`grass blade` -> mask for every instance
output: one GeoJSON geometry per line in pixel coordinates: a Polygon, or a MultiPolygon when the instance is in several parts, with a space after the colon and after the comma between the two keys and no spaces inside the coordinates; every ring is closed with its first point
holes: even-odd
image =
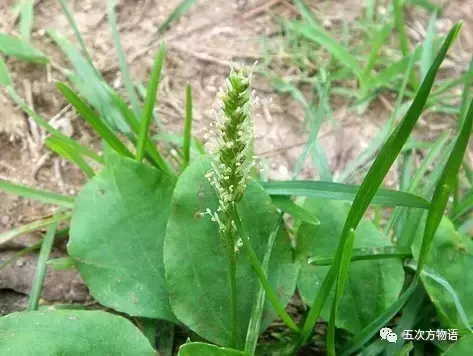
{"type": "Polygon", "coordinates": [[[0,234],[0,245],[16,237],[27,233],[32,232],[45,227],[53,223],[61,221],[68,219],[73,215],[69,211],[68,213],[64,213],[60,215],[57,215],[53,217],[37,221],[31,223],[5,232],[0,234]]]}
{"type": "Polygon", "coordinates": [[[118,153],[123,156],[133,158],[133,154],[129,150],[103,121],[97,116],[93,110],[66,85],[63,83],[57,83],[58,89],[61,93],[74,107],[77,111],[93,128],[99,135],[102,138],[118,153]]]}
{"type": "Polygon", "coordinates": [[[103,158],[99,156],[96,152],[80,144],[74,140],[65,135],[60,131],[54,128],[44,119],[34,112],[14,90],[12,86],[8,86],[7,91],[12,99],[19,105],[24,112],[34,119],[37,124],[43,128],[49,133],[55,137],[57,137],[68,143],[71,147],[99,163],[103,164],[103,158]]]}
{"type": "Polygon", "coordinates": [[[401,0],[393,0],[394,16],[395,22],[399,37],[401,52],[404,57],[409,55],[409,41],[407,36],[405,23],[403,9],[403,5],[401,0]]]}
{"type": "MultiPolygon", "coordinates": [[[[469,319],[465,311],[457,294],[449,282],[442,276],[435,271],[428,268],[425,266],[421,272],[421,275],[425,276],[434,281],[443,287],[451,296],[460,317],[466,328],[471,332],[473,332],[472,328],[470,324],[469,319]]],[[[418,271],[418,266],[412,261],[406,265],[408,267],[415,271],[418,271]]]]}
{"type": "MultiPolygon", "coordinates": [[[[262,186],[269,195],[298,196],[303,196],[323,198],[337,200],[342,200],[353,201],[359,192],[361,187],[357,185],[350,185],[337,183],[317,181],[259,181],[258,183],[262,186]]],[[[386,189],[378,189],[372,199],[371,203],[387,206],[403,206],[414,207],[427,209],[431,206],[428,200],[420,196],[405,192],[397,191],[386,189]]]]}
{"type": "Polygon", "coordinates": [[[55,137],[51,137],[45,140],[45,145],[53,151],[61,156],[66,159],[77,165],[88,178],[92,178],[95,174],[93,170],[81,156],[80,154],[68,145],[64,141],[59,138],[55,137]]]}
{"type": "Polygon", "coordinates": [[[0,179],[0,190],[8,193],[18,195],[28,199],[37,200],[43,203],[48,204],[52,204],[60,206],[65,208],[72,209],[74,204],[74,198],[72,197],[64,196],[59,194],[25,186],[17,184],[0,179]]]}
{"type": "Polygon", "coordinates": [[[120,67],[124,85],[127,91],[131,106],[136,116],[140,116],[139,103],[138,97],[134,85],[132,81],[123,47],[122,46],[118,29],[117,24],[116,14],[115,12],[116,0],[108,0],[107,5],[107,10],[109,22],[111,29],[113,38],[119,59],[120,67]]]}
{"type": "Polygon", "coordinates": [[[5,86],[12,86],[12,81],[8,70],[6,66],[6,64],[1,55],[0,58],[0,85],[5,86]]]}
{"type": "MultiPolygon", "coordinates": [[[[148,138],[148,132],[151,121],[156,100],[156,97],[161,75],[165,53],[165,47],[163,42],[158,49],[154,63],[150,81],[148,88],[141,120],[140,125],[139,135],[136,156],[136,160],[140,162],[143,160],[145,143],[148,138]]],[[[161,159],[160,168],[167,173],[171,173],[165,162],[161,159]]]]}
{"type": "MultiPolygon", "coordinates": [[[[261,282],[258,287],[258,293],[256,294],[251,316],[248,327],[244,350],[249,355],[254,355],[260,334],[260,330],[265,300],[265,290],[261,282]]],[[[280,227],[282,222],[278,219],[276,227],[272,231],[268,241],[267,249],[266,249],[261,268],[266,277],[268,273],[268,267],[272,249],[280,227]]]]}
{"type": "Polygon", "coordinates": [[[404,306],[416,289],[416,284],[411,284],[407,290],[402,294],[396,302],[381,315],[366,327],[349,343],[341,354],[341,356],[347,356],[351,355],[361,347],[367,343],[376,333],[379,333],[379,330],[391,320],[401,309],[404,306]]]}
{"type": "Polygon", "coordinates": [[[192,128],[192,91],[191,87],[189,83],[187,83],[186,90],[186,111],[185,128],[184,132],[183,153],[183,159],[182,170],[189,164],[190,160],[190,152],[192,136],[191,130],[192,128]]]}
{"type": "Polygon", "coordinates": [[[353,244],[352,231],[356,228],[390,168],[407,140],[421,114],[431,90],[437,72],[448,50],[456,38],[461,28],[461,22],[451,29],[419,90],[417,96],[403,119],[383,147],[375,160],[358,191],[345,223],[336,255],[335,261],[325,279],[306,320],[300,338],[300,344],[304,343],[308,340],[325,301],[336,279],[337,283],[328,330],[328,348],[329,354],[335,354],[335,318],[338,308],[339,299],[346,283],[353,244]]]}
{"type": "Polygon", "coordinates": [[[21,0],[20,21],[20,32],[21,36],[26,42],[30,42],[31,33],[33,22],[33,14],[34,0],[21,0]]]}
{"type": "MultiPolygon", "coordinates": [[[[354,249],[351,258],[351,262],[356,261],[374,260],[381,259],[402,259],[407,258],[412,256],[412,253],[408,250],[400,250],[396,247],[388,246],[390,247],[366,248],[354,249]]],[[[329,266],[333,264],[334,260],[334,256],[318,256],[309,259],[307,263],[319,266],[329,266]]]]}
{"type": "Polygon", "coordinates": [[[300,35],[318,44],[323,47],[332,54],[334,58],[338,60],[340,64],[348,68],[362,81],[363,79],[363,73],[355,57],[341,44],[319,25],[312,24],[309,26],[306,24],[299,22],[292,21],[287,23],[288,27],[300,35]]]}
{"type": "Polygon", "coordinates": [[[40,252],[38,258],[37,266],[35,276],[32,285],[29,297],[28,311],[33,311],[37,310],[46,273],[47,266],[47,262],[51,253],[54,241],[56,231],[57,227],[57,220],[49,225],[46,235],[41,246],[40,252]]]}
{"type": "Polygon", "coordinates": [[[437,36],[436,25],[437,15],[437,11],[435,11],[430,19],[425,40],[423,46],[422,54],[421,59],[420,65],[421,71],[421,77],[423,81],[432,63],[433,57],[433,50],[434,40],[437,36]]]}
{"type": "Polygon", "coordinates": [[[182,0],[179,4],[168,17],[158,28],[158,32],[161,33],[168,28],[170,24],[174,21],[178,19],[186,13],[190,7],[194,4],[195,0],[182,0]]]}
{"type": "Polygon", "coordinates": [[[430,208],[428,212],[420,253],[416,276],[420,275],[432,243],[436,231],[443,216],[444,211],[447,205],[450,194],[454,186],[469,140],[473,125],[473,100],[466,116],[459,134],[455,142],[454,146],[435,189],[430,208]]]}
{"type": "Polygon", "coordinates": [[[270,285],[265,275],[263,268],[256,255],[251,245],[251,240],[250,242],[249,236],[246,232],[240,219],[237,209],[235,205],[233,205],[232,208],[236,217],[235,222],[238,232],[243,243],[244,248],[263,287],[273,307],[279,316],[283,321],[291,330],[295,332],[299,332],[299,329],[292,319],[282,306],[279,301],[277,295],[270,285]]]}
{"type": "Polygon", "coordinates": [[[276,196],[271,197],[273,202],[280,210],[293,216],[296,220],[304,222],[315,225],[319,225],[320,221],[308,211],[304,208],[294,202],[287,196],[276,196]]]}
{"type": "Polygon", "coordinates": [[[0,34],[0,52],[8,56],[14,57],[27,62],[43,64],[47,64],[49,60],[44,53],[37,49],[31,46],[27,41],[11,36],[0,34]]]}
{"type": "Polygon", "coordinates": [[[373,48],[368,59],[363,75],[367,77],[371,75],[371,72],[375,65],[376,61],[379,57],[379,51],[382,45],[385,44],[388,38],[392,32],[394,27],[392,23],[387,23],[378,31],[373,40],[373,48]]]}
{"type": "Polygon", "coordinates": [[[76,38],[79,43],[84,55],[86,56],[88,62],[92,69],[99,78],[102,78],[100,72],[96,69],[94,65],[91,57],[83,40],[77,25],[67,5],[65,0],[59,0],[60,4],[65,15],[73,31],[76,38]]]}

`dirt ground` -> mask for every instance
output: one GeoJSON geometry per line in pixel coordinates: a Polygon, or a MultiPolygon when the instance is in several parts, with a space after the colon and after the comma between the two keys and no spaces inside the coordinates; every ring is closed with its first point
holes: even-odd
{"type": "MultiPolygon", "coordinates": [[[[262,57],[259,38],[277,33],[279,29],[274,14],[288,18],[298,16],[297,10],[289,0],[198,0],[186,15],[174,24],[162,35],[156,35],[156,29],[178,4],[179,0],[120,0],[117,10],[122,42],[129,59],[132,77],[146,83],[159,40],[165,41],[168,50],[160,90],[158,112],[166,127],[175,132],[183,131],[184,91],[187,81],[191,84],[194,94],[195,133],[201,137],[211,118],[209,111],[214,103],[216,94],[233,63],[245,63],[250,65],[262,57]]],[[[19,109],[0,91],[0,179],[5,179],[74,196],[85,180],[79,169],[48,153],[42,145],[42,136],[19,109]]],[[[290,98],[276,94],[263,78],[257,77],[254,86],[262,104],[255,122],[256,135],[261,135],[256,142],[257,154],[270,161],[269,177],[276,179],[289,179],[307,137],[303,124],[303,112],[290,98]]],[[[84,143],[97,146],[98,142],[91,132],[70,109],[55,89],[54,80],[65,80],[60,73],[48,66],[29,65],[9,58],[7,63],[17,90],[41,116],[52,120],[59,129],[84,143]]],[[[361,118],[349,108],[349,103],[339,99],[333,113],[343,129],[338,131],[328,125],[323,128],[321,135],[332,169],[338,173],[348,161],[359,154],[388,117],[392,100],[377,100],[361,118]]],[[[106,15],[106,0],[70,0],[69,4],[94,61],[105,77],[116,88],[122,90],[118,61],[106,15]]],[[[442,19],[438,21],[438,28],[444,34],[455,21],[463,19],[465,26],[448,62],[450,69],[458,73],[462,72],[468,64],[473,48],[473,3],[468,0],[452,0],[446,5],[442,19]]],[[[34,254],[22,258],[0,272],[0,315],[24,307],[34,271],[36,258],[34,254]]],[[[45,29],[52,28],[74,40],[72,31],[56,0],[36,0],[33,43],[63,66],[68,66],[65,58],[45,33],[45,29]]],[[[0,233],[52,214],[53,208],[0,192],[0,233]]],[[[43,297],[50,302],[87,302],[89,297],[76,272],[60,273],[49,272],[43,297]]],[[[337,0],[329,1],[308,1],[332,27],[362,15],[364,1],[337,0]]],[[[11,14],[12,0],[0,0],[0,31],[17,35],[16,19],[11,14]]],[[[29,246],[38,239],[38,235],[30,234],[0,247],[0,264],[21,248],[29,246]]],[[[420,41],[425,34],[426,14],[407,14],[411,30],[409,36],[420,41]]],[[[428,128],[432,139],[454,123],[450,117],[436,118],[437,126],[427,123],[425,117],[420,124],[421,129],[428,128]]],[[[314,168],[308,165],[301,176],[310,178],[317,174],[314,168]]],[[[55,253],[60,256],[65,246],[57,246],[55,253]]]]}

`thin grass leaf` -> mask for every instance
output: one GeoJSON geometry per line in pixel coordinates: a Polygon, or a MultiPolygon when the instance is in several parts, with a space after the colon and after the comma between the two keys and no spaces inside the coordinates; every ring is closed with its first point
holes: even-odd
{"type": "MultiPolygon", "coordinates": [[[[389,246],[387,247],[369,248],[365,248],[353,249],[352,257],[351,258],[351,262],[356,261],[374,260],[385,259],[404,259],[412,256],[411,252],[407,250],[401,250],[396,247],[389,246]]],[[[318,256],[309,259],[307,263],[319,266],[329,266],[333,264],[334,260],[334,256],[318,256]]]]}
{"type": "Polygon", "coordinates": [[[72,209],[74,202],[74,198],[47,191],[37,189],[17,184],[0,179],[0,190],[8,193],[18,195],[28,199],[37,200],[43,203],[48,204],[52,204],[66,208],[72,209]]]}
{"type": "MultiPolygon", "coordinates": [[[[422,284],[418,284],[416,288],[411,297],[408,301],[403,308],[401,312],[401,317],[399,321],[394,330],[397,335],[401,336],[404,330],[413,330],[416,323],[416,319],[421,309],[422,304],[426,297],[425,289],[422,284]]],[[[392,355],[397,354],[403,346],[404,340],[400,336],[397,343],[386,345],[386,341],[382,343],[386,348],[386,355],[392,355]]]]}
{"type": "Polygon", "coordinates": [[[95,174],[93,170],[82,157],[82,156],[64,141],[57,137],[50,137],[45,141],[45,145],[54,152],[66,159],[77,165],[88,178],[92,178],[95,174]]]}
{"type": "MultiPolygon", "coordinates": [[[[442,276],[433,270],[429,269],[428,267],[424,267],[422,271],[421,270],[421,275],[425,276],[434,281],[440,285],[449,293],[453,300],[459,316],[466,328],[471,332],[473,332],[469,319],[465,311],[457,294],[449,282],[442,276]]],[[[417,273],[418,266],[412,261],[405,265],[417,273]]]]}
{"type": "Polygon", "coordinates": [[[133,158],[133,154],[129,150],[112,131],[95,113],[90,107],[65,84],[58,82],[57,87],[60,92],[73,106],[77,111],[93,128],[116,152],[123,156],[133,158]]]}
{"type": "Polygon", "coordinates": [[[288,27],[293,31],[318,44],[323,47],[328,51],[344,66],[348,68],[357,76],[360,81],[364,81],[363,73],[355,57],[341,44],[319,25],[310,25],[299,22],[292,21],[288,23],[288,27]]]}
{"type": "Polygon", "coordinates": [[[468,70],[464,77],[464,84],[462,98],[462,102],[460,112],[458,128],[461,129],[462,125],[467,113],[470,100],[471,92],[471,87],[473,83],[473,56],[470,61],[468,70]]]}
{"type": "Polygon", "coordinates": [[[408,63],[407,72],[406,72],[400,88],[398,97],[395,104],[395,109],[383,128],[370,143],[367,149],[356,159],[347,166],[339,178],[339,182],[346,182],[349,177],[360,167],[364,165],[381,147],[384,141],[388,138],[390,133],[391,133],[398,115],[403,115],[407,112],[409,103],[402,104],[410,75],[413,69],[414,61],[414,57],[411,57],[408,63]]]}
{"type": "Polygon", "coordinates": [[[38,258],[36,271],[34,279],[32,285],[29,297],[28,311],[34,311],[38,309],[39,301],[41,294],[46,273],[47,267],[47,262],[51,253],[54,241],[56,231],[58,223],[55,221],[49,225],[45,238],[43,240],[38,258]]]}
{"type": "MultiPolygon", "coordinates": [[[[139,135],[136,156],[136,160],[140,162],[143,160],[145,143],[148,138],[148,132],[156,100],[157,90],[159,85],[165,53],[164,43],[162,43],[159,48],[156,55],[148,88],[140,125],[139,135]]],[[[169,175],[170,171],[163,159],[160,163],[160,168],[169,175]]]]}
{"type": "Polygon", "coordinates": [[[282,320],[291,330],[295,332],[299,332],[299,329],[292,319],[282,306],[280,303],[276,293],[269,284],[262,266],[258,259],[256,254],[252,247],[251,242],[248,235],[245,230],[239,216],[236,206],[233,203],[232,208],[236,218],[235,220],[235,224],[241,239],[243,243],[244,248],[263,287],[267,296],[276,312],[282,320]]]}
{"type": "MultiPolygon", "coordinates": [[[[263,314],[266,293],[262,283],[260,283],[258,287],[258,293],[256,294],[251,316],[248,327],[244,350],[249,355],[254,355],[260,334],[261,322],[263,314]]],[[[265,277],[267,278],[269,261],[275,240],[282,224],[279,218],[276,225],[269,237],[267,246],[261,267],[265,277]]]]}
{"type": "Polygon", "coordinates": [[[450,195],[456,180],[469,140],[473,126],[473,101],[472,101],[452,151],[444,168],[434,193],[429,211],[427,217],[421,248],[419,256],[418,269],[416,273],[417,277],[421,273],[436,231],[440,223],[450,195]]]}
{"type": "Polygon", "coordinates": [[[302,17],[303,21],[312,26],[317,26],[319,25],[319,21],[317,20],[315,16],[305,2],[301,0],[296,0],[294,1],[300,12],[302,17]]]}
{"type": "Polygon", "coordinates": [[[373,48],[368,59],[367,63],[365,67],[364,74],[366,77],[370,76],[376,62],[379,57],[379,52],[381,48],[386,42],[393,30],[394,26],[392,23],[387,23],[377,32],[373,39],[373,48]]]}
{"type": "Polygon", "coordinates": [[[432,63],[433,57],[433,50],[434,40],[437,36],[436,26],[437,14],[436,10],[431,17],[427,30],[422,52],[421,60],[420,64],[421,72],[421,79],[423,80],[427,74],[428,71],[432,63]]]}
{"type": "Polygon", "coordinates": [[[175,21],[184,15],[195,2],[195,0],[182,0],[179,4],[168,17],[159,27],[158,29],[158,33],[161,33],[168,28],[170,24],[174,21],[175,21]]]}
{"type": "Polygon", "coordinates": [[[34,0],[21,0],[20,21],[20,25],[19,23],[21,37],[27,42],[30,42],[31,33],[33,24],[33,14],[34,0]]]}
{"type": "Polygon", "coordinates": [[[8,70],[6,66],[6,64],[2,56],[0,56],[0,85],[3,86],[12,86],[12,81],[8,70]]]}
{"type": "Polygon", "coordinates": [[[393,0],[394,16],[397,31],[398,31],[400,47],[403,56],[407,56],[409,53],[409,41],[407,36],[403,10],[403,5],[401,0],[393,0]]]}
{"type": "Polygon", "coordinates": [[[83,154],[99,163],[103,164],[103,158],[99,156],[96,152],[80,144],[74,140],[65,135],[60,131],[54,128],[44,119],[33,111],[24,101],[14,90],[12,86],[8,86],[7,91],[12,99],[19,105],[24,112],[34,119],[37,124],[43,128],[49,133],[55,137],[59,138],[66,142],[77,151],[83,154]]]}
{"type": "Polygon", "coordinates": [[[189,164],[190,160],[190,151],[192,136],[191,130],[192,128],[192,91],[191,87],[189,83],[187,83],[186,88],[186,110],[185,127],[184,132],[183,155],[183,162],[182,167],[183,169],[189,164]]]}
{"type": "Polygon", "coordinates": [[[431,90],[437,72],[448,50],[457,36],[461,28],[461,22],[451,29],[419,91],[406,115],[382,148],[370,169],[358,191],[345,223],[336,255],[335,261],[325,279],[306,320],[302,331],[300,340],[303,344],[308,340],[322,308],[336,279],[335,297],[332,305],[331,316],[328,329],[328,337],[327,348],[330,355],[335,354],[335,317],[337,313],[339,300],[347,279],[353,244],[353,235],[352,231],[356,228],[390,168],[407,140],[421,114],[431,90]]]}
{"type": "Polygon", "coordinates": [[[45,54],[39,50],[31,46],[27,41],[11,36],[0,34],[0,52],[8,56],[14,57],[19,59],[23,61],[34,63],[45,64],[49,63],[49,60],[45,54]]]}
{"type": "Polygon", "coordinates": [[[19,258],[23,256],[40,248],[42,244],[42,241],[39,242],[27,248],[25,248],[16,253],[0,265],[0,271],[9,265],[14,262],[19,258]]]}
{"type": "Polygon", "coordinates": [[[73,31],[76,38],[79,43],[83,53],[86,57],[87,61],[94,72],[94,74],[100,78],[102,78],[100,72],[96,69],[94,65],[91,57],[86,47],[74,18],[67,5],[65,0],[59,0],[62,9],[73,31]]]}
{"type": "Polygon", "coordinates": [[[7,242],[16,237],[24,234],[32,232],[45,227],[53,223],[58,222],[65,220],[70,219],[73,214],[69,212],[64,214],[54,216],[54,217],[41,220],[10,230],[0,234],[0,245],[7,242]]]}
{"type": "Polygon", "coordinates": [[[304,208],[294,202],[287,196],[276,196],[271,197],[273,202],[280,210],[293,216],[296,220],[304,222],[315,225],[319,225],[320,221],[308,211],[304,208]]]}
{"type": "Polygon", "coordinates": [[[416,284],[411,284],[407,290],[402,294],[396,302],[381,315],[366,327],[354,338],[350,342],[344,349],[340,356],[348,356],[353,354],[370,340],[375,334],[379,333],[379,330],[387,324],[391,319],[397,315],[397,314],[410,298],[416,289],[416,284]]]}
{"type": "Polygon", "coordinates": [[[121,43],[120,37],[117,24],[116,14],[115,12],[116,0],[108,0],[107,5],[107,11],[109,22],[111,28],[112,34],[113,39],[115,43],[115,47],[119,58],[120,68],[123,80],[124,85],[127,91],[131,106],[136,116],[140,116],[139,103],[138,96],[137,96],[134,85],[132,81],[125,53],[121,43]]]}
{"type": "MultiPolygon", "coordinates": [[[[160,130],[162,132],[166,132],[167,130],[163,123],[160,119],[156,112],[153,112],[153,116],[155,123],[160,130]]],[[[138,82],[136,85],[137,90],[142,100],[145,100],[146,96],[146,89],[142,82],[138,82]]],[[[137,132],[139,131],[138,129],[137,132]]]]}
{"type": "MultiPolygon", "coordinates": [[[[269,195],[298,196],[302,196],[322,198],[337,200],[342,200],[353,201],[361,189],[361,186],[319,181],[266,181],[268,182],[258,181],[269,195]]],[[[379,189],[374,195],[371,204],[378,204],[386,206],[405,206],[426,209],[430,208],[430,203],[426,198],[416,195],[410,193],[385,189],[379,189]]]]}
{"type": "Polygon", "coordinates": [[[75,268],[75,265],[74,261],[75,260],[70,257],[65,257],[61,258],[57,258],[53,259],[47,261],[47,265],[54,270],[59,271],[70,270],[75,268]]]}
{"type": "MultiPolygon", "coordinates": [[[[422,161],[421,165],[417,168],[414,176],[410,180],[408,185],[406,189],[407,192],[415,192],[419,186],[427,171],[431,166],[437,159],[445,149],[449,136],[449,132],[445,132],[434,144],[432,148],[425,157],[422,161]]],[[[386,235],[395,225],[403,212],[403,209],[395,209],[384,229],[386,235]]]]}

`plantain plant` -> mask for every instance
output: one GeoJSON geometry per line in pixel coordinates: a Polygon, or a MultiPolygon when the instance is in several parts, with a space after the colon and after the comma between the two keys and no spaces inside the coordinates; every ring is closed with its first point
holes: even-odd
{"type": "MultiPolygon", "coordinates": [[[[458,177],[473,124],[473,104],[465,112],[458,136],[445,150],[445,137],[432,145],[427,164],[409,176],[412,184],[400,191],[381,188],[382,182],[408,140],[426,104],[440,66],[462,26],[458,23],[450,30],[405,115],[383,145],[360,186],[322,181],[265,181],[254,178],[252,107],[256,102],[251,86],[251,69],[232,69],[218,96],[214,121],[207,136],[208,154],[192,136],[192,92],[187,86],[185,127],[177,160],[149,135],[165,53],[164,45],[159,47],[141,108],[132,82],[126,85],[132,108],[106,84],[92,63],[77,30],[81,50],[54,32],[49,34],[67,55],[74,69],[66,72],[70,83],[57,83],[58,90],[103,140],[103,152],[99,153],[63,135],[26,105],[16,92],[4,62],[0,61],[0,82],[20,107],[48,132],[47,147],[77,165],[89,179],[75,198],[0,180],[0,190],[61,207],[53,217],[1,234],[0,242],[8,241],[25,232],[48,227],[44,240],[30,249],[40,248],[37,270],[27,310],[0,317],[0,355],[138,355],[173,354],[172,330],[175,324],[188,329],[189,340],[179,346],[178,355],[293,355],[311,342],[319,316],[328,323],[325,347],[328,354],[349,355],[359,351],[393,355],[415,347],[402,341],[391,345],[375,335],[388,324],[399,334],[404,329],[413,329],[427,317],[418,315],[421,304],[433,303],[441,326],[460,329],[461,340],[447,349],[447,345],[435,345],[451,356],[473,347],[470,322],[473,316],[468,275],[473,247],[470,238],[459,232],[444,212],[458,177]],[[58,269],[77,268],[93,296],[108,312],[70,306],[46,311],[38,303],[47,266],[58,269]],[[276,342],[265,342],[259,337],[278,317],[286,327],[276,342]],[[372,221],[364,216],[370,206],[394,208],[391,219],[382,225],[380,218],[372,221]],[[55,239],[68,237],[67,258],[50,260],[50,253],[55,239]],[[302,319],[285,309],[296,291],[308,308],[302,319]],[[425,184],[420,183],[431,163],[438,163],[425,184]],[[296,223],[289,225],[283,215],[292,215],[296,223]],[[306,197],[302,204],[291,200],[292,196],[306,197]],[[58,231],[58,222],[67,223],[68,229],[58,231]]],[[[47,57],[22,41],[22,47],[9,47],[0,39],[0,48],[6,55],[46,62],[47,57]]],[[[113,6],[109,8],[112,27],[115,31],[113,6]]],[[[72,28],[77,28],[63,1],[72,28]]],[[[117,34],[116,39],[119,56],[123,55],[117,34]]],[[[122,70],[127,73],[126,61],[121,60],[122,70]]],[[[405,172],[413,172],[407,162],[405,172]]]]}

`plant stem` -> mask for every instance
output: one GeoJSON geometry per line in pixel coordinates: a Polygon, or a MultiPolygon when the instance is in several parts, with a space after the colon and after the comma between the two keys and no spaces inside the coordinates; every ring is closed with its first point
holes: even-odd
{"type": "Polygon", "coordinates": [[[299,333],[300,331],[295,323],[280,303],[277,295],[271,287],[266,277],[262,267],[251,245],[251,243],[242,225],[236,209],[235,205],[233,205],[233,209],[235,218],[235,223],[240,234],[245,249],[256,273],[267,295],[275,310],[285,324],[294,332],[299,333]]]}
{"type": "Polygon", "coordinates": [[[228,215],[223,218],[228,219],[229,223],[223,226],[227,226],[227,230],[222,233],[226,234],[224,240],[227,248],[228,268],[228,276],[230,285],[231,301],[231,322],[232,328],[231,333],[232,337],[232,341],[231,348],[238,348],[237,342],[238,320],[238,307],[237,286],[236,265],[235,242],[235,232],[231,225],[232,217],[234,221],[235,220],[233,215],[230,211],[228,215]]]}
{"type": "Polygon", "coordinates": [[[36,272],[35,276],[30,293],[30,295],[28,307],[28,311],[33,311],[37,310],[45,277],[47,266],[46,264],[49,258],[53,245],[57,226],[58,222],[55,221],[49,225],[46,235],[42,243],[41,248],[38,259],[36,272]]]}

